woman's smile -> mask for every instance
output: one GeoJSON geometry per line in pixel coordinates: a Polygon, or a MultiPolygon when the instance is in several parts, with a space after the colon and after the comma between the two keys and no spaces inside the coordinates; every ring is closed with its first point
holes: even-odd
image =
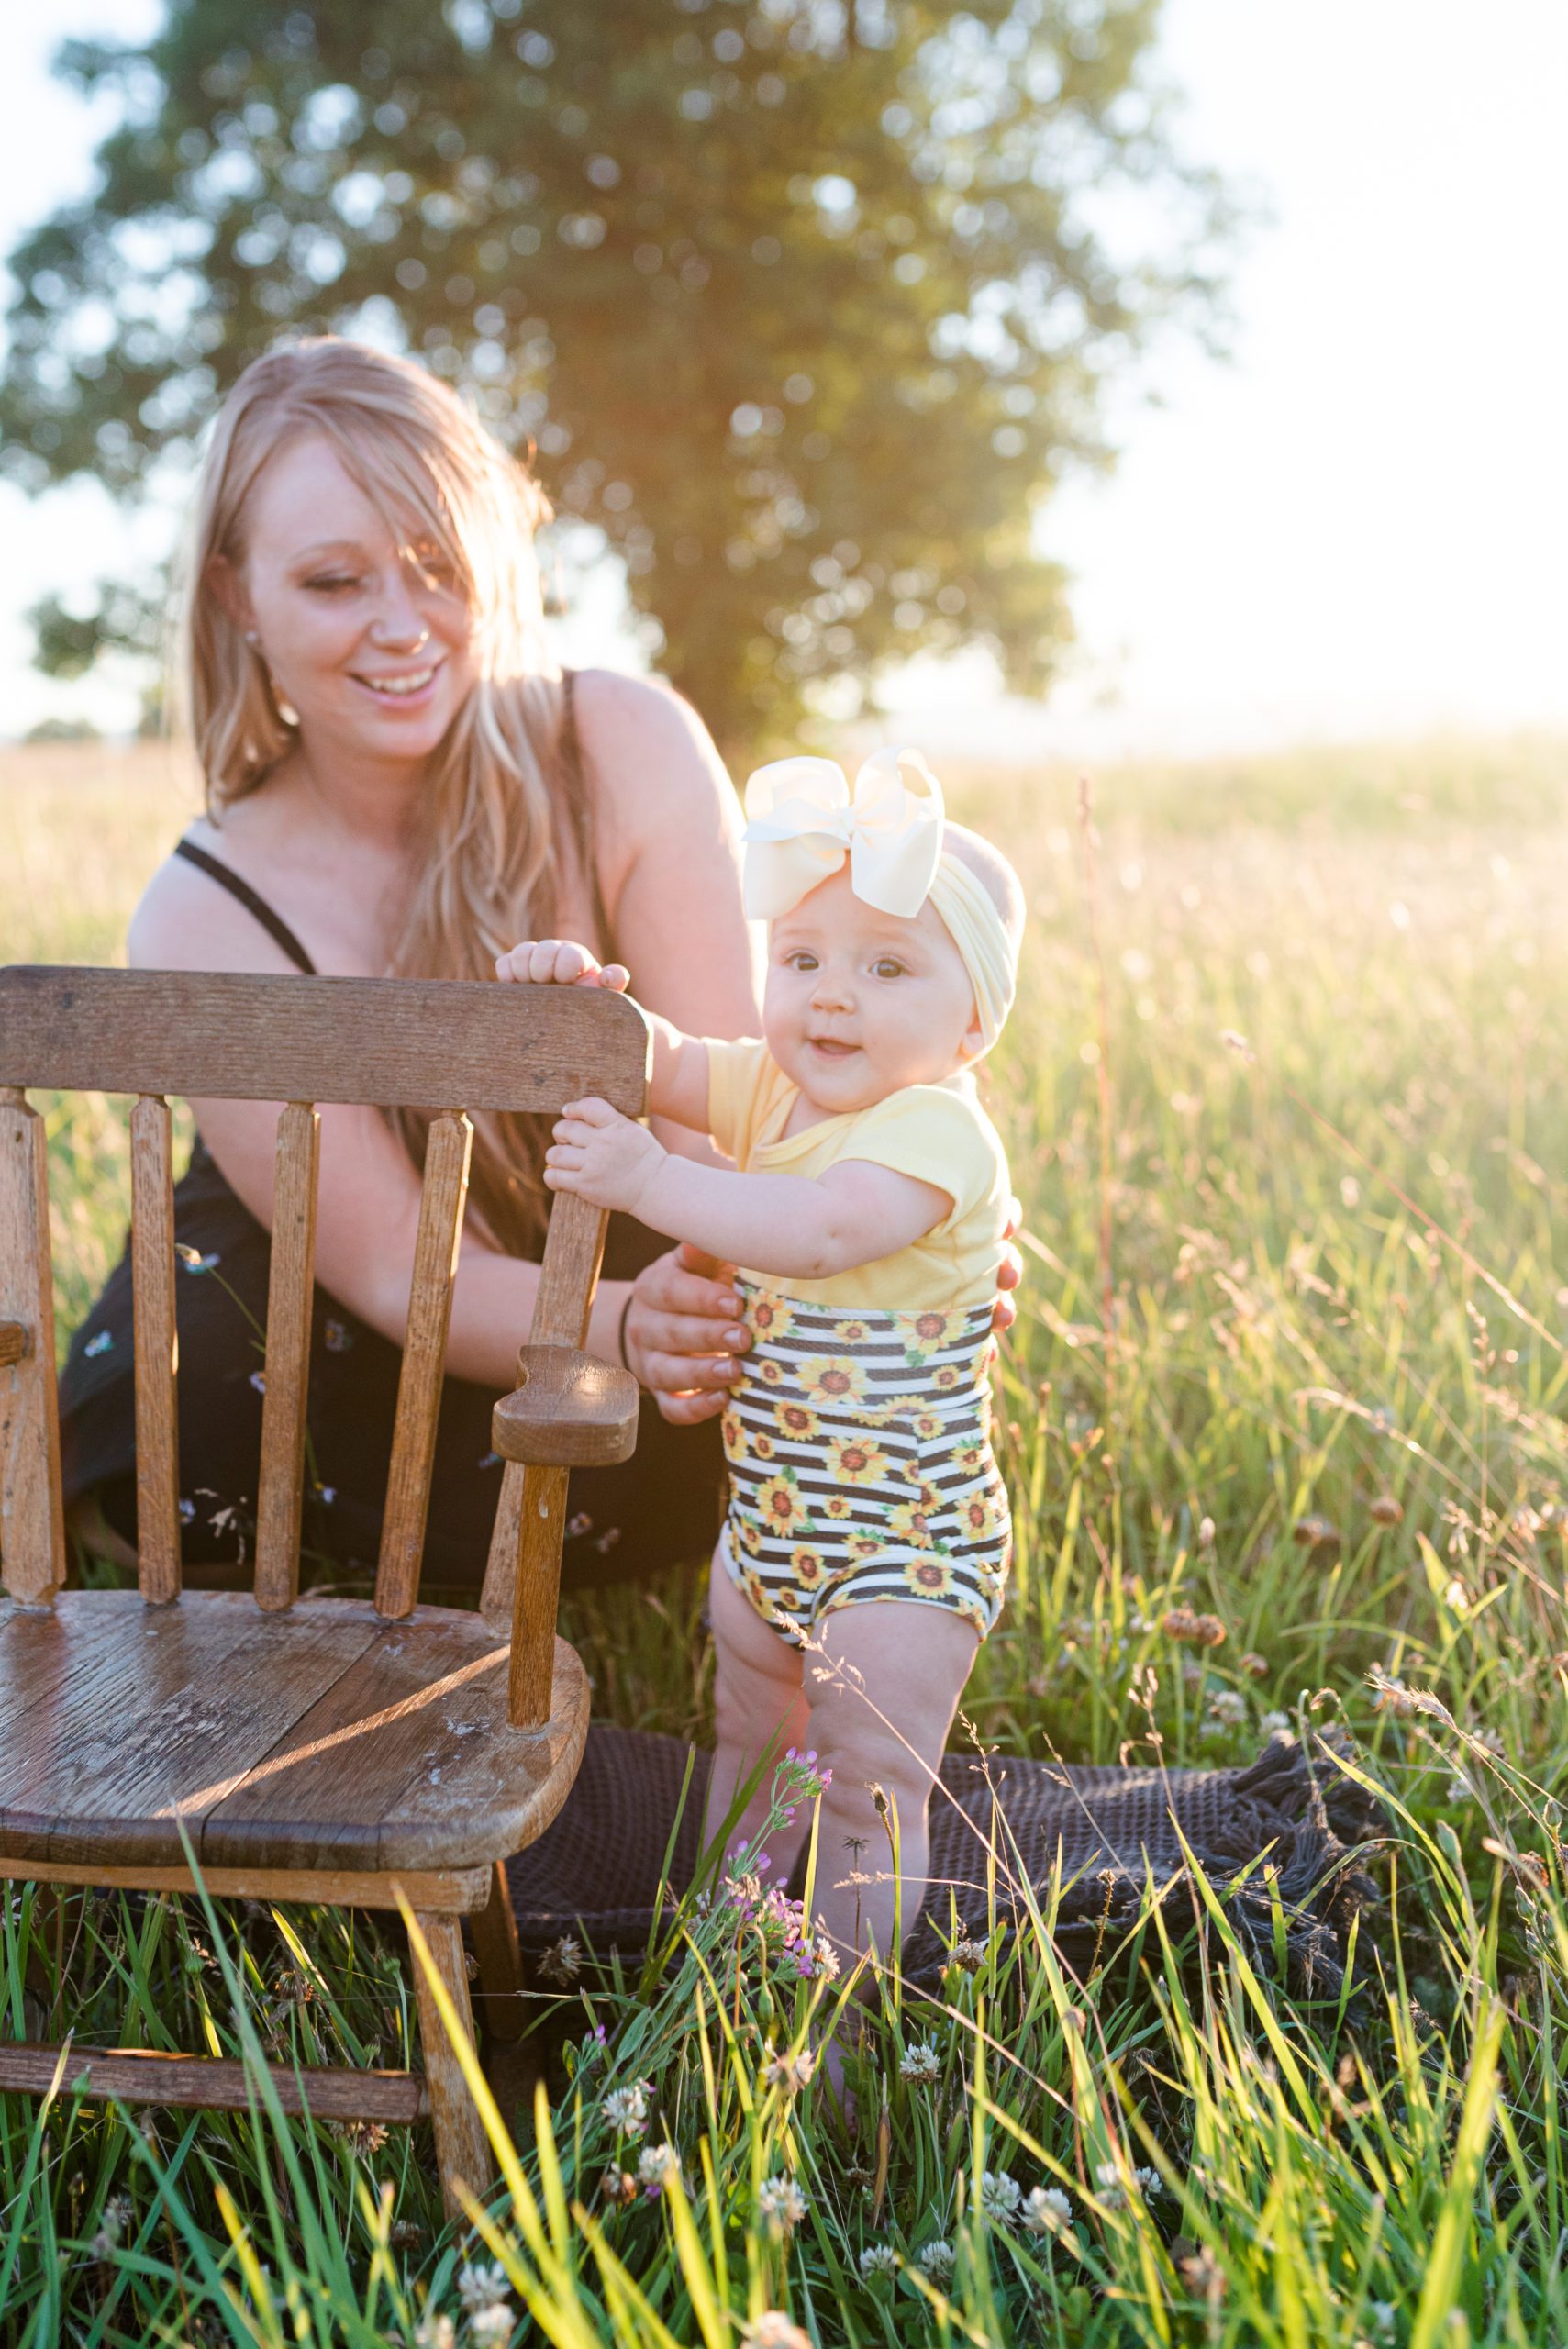
{"type": "Polygon", "coordinates": [[[439,673],[446,663],[443,655],[419,668],[400,674],[375,674],[355,671],[350,673],[355,683],[367,690],[380,702],[395,704],[406,710],[423,708],[430,700],[439,673]]]}

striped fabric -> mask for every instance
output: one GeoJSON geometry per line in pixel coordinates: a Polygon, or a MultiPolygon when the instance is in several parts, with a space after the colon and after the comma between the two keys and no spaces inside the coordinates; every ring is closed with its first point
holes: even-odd
{"type": "Polygon", "coordinates": [[[1000,1613],[1011,1551],[1006,1494],[991,1451],[987,1375],[994,1353],[990,1304],[948,1310],[848,1312],[742,1281],[740,1285],[753,1343],[723,1422],[731,1492],[722,1546],[727,1569],[762,1615],[809,1626],[819,1615],[852,1602],[913,1600],[953,1609],[986,1635],[1000,1613]]]}

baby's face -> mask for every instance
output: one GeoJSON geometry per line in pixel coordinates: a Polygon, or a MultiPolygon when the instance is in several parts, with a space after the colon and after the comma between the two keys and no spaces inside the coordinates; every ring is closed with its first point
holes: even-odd
{"type": "Polygon", "coordinates": [[[820,885],[771,928],[763,1013],[764,1033],[773,1056],[806,1098],[828,1116],[860,1110],[906,1086],[937,1082],[957,1071],[979,1048],[981,1038],[971,984],[952,938],[929,902],[913,919],[882,914],[854,896],[847,866],[820,885]]]}

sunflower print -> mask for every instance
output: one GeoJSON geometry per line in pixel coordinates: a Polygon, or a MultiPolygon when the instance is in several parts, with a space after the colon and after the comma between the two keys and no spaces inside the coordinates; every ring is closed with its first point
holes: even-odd
{"type": "Polygon", "coordinates": [[[775,1536],[793,1537],[804,1531],[809,1521],[808,1510],[794,1472],[786,1471],[764,1483],[756,1496],[758,1514],[765,1529],[775,1536]]]}
{"type": "Polygon", "coordinates": [[[776,1341],[788,1335],[795,1323],[795,1312],[788,1301],[775,1291],[760,1287],[752,1295],[746,1317],[748,1325],[758,1339],[776,1341]]]}
{"type": "Polygon", "coordinates": [[[864,1372],[851,1359],[837,1356],[817,1356],[800,1362],[797,1372],[799,1382],[810,1401],[817,1406],[844,1409],[860,1406],[865,1400],[866,1382],[864,1372]]]}
{"type": "Polygon", "coordinates": [[[1003,1606],[1011,1549],[1006,1497],[987,1438],[991,1416],[984,1373],[994,1350],[989,1307],[920,1313],[836,1310],[741,1283],[754,1341],[723,1419],[732,1494],[722,1553],[740,1587],[764,1620],[805,1632],[825,1613],[843,1606],[889,1600],[933,1604],[956,1611],[985,1636],[1003,1606]]]}
{"type": "Polygon", "coordinates": [[[884,1481],[890,1473],[891,1464],[887,1453],[869,1433],[830,1437],[827,1448],[828,1472],[837,1481],[853,1486],[873,1485],[884,1481]]]}

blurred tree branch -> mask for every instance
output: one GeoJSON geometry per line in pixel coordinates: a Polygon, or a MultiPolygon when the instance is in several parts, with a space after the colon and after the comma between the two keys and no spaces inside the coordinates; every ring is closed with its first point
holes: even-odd
{"type": "MultiPolygon", "coordinates": [[[[1217,179],[1175,154],[1152,72],[1159,0],[977,0],[965,10],[906,0],[169,0],[162,28],[146,45],[67,42],[56,69],[84,90],[115,92],[121,119],[99,149],[97,192],[31,230],[9,259],[17,285],[0,391],[0,468],[31,491],[87,472],[127,498],[182,463],[239,369],[283,334],[341,329],[399,343],[469,390],[501,437],[532,453],[561,510],[599,526],[625,560],[633,603],[662,639],[662,664],[733,751],[790,732],[828,680],[860,685],[909,652],[987,644],[1015,688],[1042,688],[1070,629],[1061,571],[1034,551],[1034,517],[1065,467],[1106,462],[1103,396],[1166,322],[1212,328],[1232,206],[1217,179]]],[[[39,649],[57,674],[89,651],[88,626],[50,608],[39,649]]],[[[112,590],[100,615],[107,641],[132,607],[112,590]]]]}

